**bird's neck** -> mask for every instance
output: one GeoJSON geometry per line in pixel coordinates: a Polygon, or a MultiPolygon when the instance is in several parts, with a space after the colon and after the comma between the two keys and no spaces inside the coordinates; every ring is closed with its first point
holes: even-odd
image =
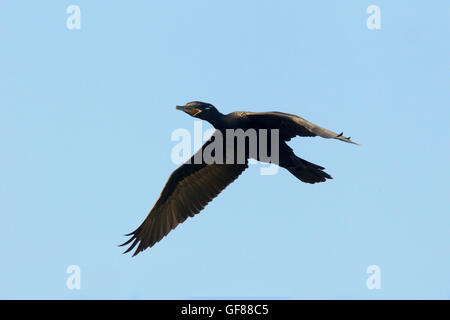
{"type": "Polygon", "coordinates": [[[226,127],[226,116],[223,114],[217,111],[217,113],[212,117],[206,120],[215,128],[218,129],[222,129],[226,127]]]}

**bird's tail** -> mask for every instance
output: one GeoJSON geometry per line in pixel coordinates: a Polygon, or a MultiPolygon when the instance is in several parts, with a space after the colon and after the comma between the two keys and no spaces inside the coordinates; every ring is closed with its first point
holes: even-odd
{"type": "Polygon", "coordinates": [[[309,162],[298,157],[296,157],[295,166],[284,167],[296,177],[303,182],[312,184],[317,183],[324,182],[328,179],[333,179],[329,174],[322,170],[326,169],[325,168],[309,162]]]}

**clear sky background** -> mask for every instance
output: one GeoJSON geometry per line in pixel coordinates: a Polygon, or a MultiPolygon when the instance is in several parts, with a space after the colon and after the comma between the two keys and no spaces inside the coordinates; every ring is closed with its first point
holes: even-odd
{"type": "Polygon", "coordinates": [[[0,249],[0,298],[114,299],[227,298],[308,298],[341,299],[450,298],[449,122],[450,90],[450,2],[446,1],[198,1],[17,1],[0,1],[0,249]],[[363,147],[319,138],[295,138],[290,145],[300,157],[325,167],[335,179],[318,185],[303,184],[284,170],[273,176],[260,176],[258,166],[253,166],[194,218],[186,221],[150,250],[132,258],[117,247],[144,219],[176,165],[169,160],[174,143],[169,137],[176,128],[193,129],[194,120],[173,107],[194,100],[211,102],[224,113],[235,111],[281,111],[296,114],[329,129],[349,135],[363,147]],[[81,30],[66,29],[66,8],[73,3],[81,7],[81,30]],[[368,30],[366,8],[373,3],[381,7],[381,30],[368,30]],[[381,290],[370,290],[366,287],[367,267],[374,264],[381,268],[381,290]],[[66,267],[77,264],[81,269],[81,290],[68,290],[66,267]]]}

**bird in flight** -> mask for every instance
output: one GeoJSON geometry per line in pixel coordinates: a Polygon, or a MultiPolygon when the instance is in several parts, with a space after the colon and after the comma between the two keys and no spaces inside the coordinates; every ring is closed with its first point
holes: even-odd
{"type": "MultiPolygon", "coordinates": [[[[175,107],[195,118],[208,121],[216,130],[212,138],[205,143],[194,155],[171,174],[162,191],[159,198],[141,225],[134,231],[126,235],[131,238],[120,246],[130,245],[124,253],[129,252],[135,248],[134,256],[158,242],[179,224],[199,213],[208,203],[237,178],[248,166],[248,160],[252,158],[259,161],[268,162],[266,158],[262,158],[258,152],[254,153],[249,152],[249,139],[245,140],[243,156],[244,161],[235,161],[239,152],[238,145],[222,138],[222,152],[226,155],[231,155],[231,161],[206,161],[199,157],[215,141],[218,134],[227,137],[226,130],[255,130],[257,138],[256,144],[261,147],[261,133],[272,131],[277,132],[275,142],[266,138],[268,153],[278,152],[277,165],[286,169],[297,178],[303,182],[311,184],[323,182],[332,178],[322,167],[307,161],[295,155],[293,151],[286,142],[297,136],[331,138],[358,145],[349,138],[344,137],[342,133],[338,134],[314,124],[298,116],[280,112],[235,112],[225,115],[220,112],[212,104],[196,101],[175,107]]],[[[219,155],[220,147],[211,154],[219,155]]]]}

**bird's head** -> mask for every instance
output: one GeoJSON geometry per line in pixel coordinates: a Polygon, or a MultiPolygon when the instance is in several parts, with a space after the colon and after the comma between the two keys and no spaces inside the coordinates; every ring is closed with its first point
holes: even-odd
{"type": "Polygon", "coordinates": [[[183,111],[193,117],[205,120],[209,120],[218,115],[219,113],[217,109],[211,104],[197,101],[193,101],[188,103],[183,106],[176,106],[176,109],[179,110],[183,111]]]}

